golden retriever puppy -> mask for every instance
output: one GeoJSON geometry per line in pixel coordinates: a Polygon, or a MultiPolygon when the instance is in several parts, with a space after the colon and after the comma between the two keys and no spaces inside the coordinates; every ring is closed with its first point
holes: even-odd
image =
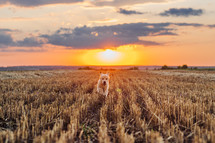
{"type": "Polygon", "coordinates": [[[109,82],[110,76],[109,78],[109,73],[103,74],[104,73],[100,73],[100,77],[97,84],[97,91],[98,93],[106,96],[107,98],[109,87],[109,82]]]}

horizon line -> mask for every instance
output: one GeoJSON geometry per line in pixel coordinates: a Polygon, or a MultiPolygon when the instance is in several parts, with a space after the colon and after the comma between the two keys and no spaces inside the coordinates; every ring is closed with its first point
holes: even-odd
{"type": "Polygon", "coordinates": [[[199,65],[197,66],[184,64],[180,65],[169,65],[165,64],[163,65],[21,65],[5,66],[1,66],[0,64],[0,67],[6,67],[4,68],[9,67],[27,67],[34,66],[32,67],[43,66],[57,66],[72,67],[81,67],[79,66],[84,67],[90,66],[95,67],[119,67],[134,66],[149,66],[147,67],[154,66],[162,66],[166,65],[170,67],[175,67],[179,66],[186,65],[189,67],[215,67],[215,65],[199,65]]]}

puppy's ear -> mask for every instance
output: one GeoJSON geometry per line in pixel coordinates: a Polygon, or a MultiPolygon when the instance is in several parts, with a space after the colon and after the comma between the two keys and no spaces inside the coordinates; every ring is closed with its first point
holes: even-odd
{"type": "Polygon", "coordinates": [[[109,72],[105,73],[109,76],[110,75],[109,72]]]}

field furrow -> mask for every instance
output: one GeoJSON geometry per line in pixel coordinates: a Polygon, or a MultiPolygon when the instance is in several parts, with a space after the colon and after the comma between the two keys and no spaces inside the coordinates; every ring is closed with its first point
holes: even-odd
{"type": "Polygon", "coordinates": [[[157,71],[141,71],[120,70],[110,71],[110,85],[108,97],[101,95],[96,92],[96,87],[99,76],[99,71],[82,71],[37,71],[1,73],[0,86],[0,142],[73,142],[98,142],[102,143],[115,142],[119,143],[146,142],[215,142],[215,83],[210,77],[213,73],[194,73],[184,71],[180,73],[157,71]]]}

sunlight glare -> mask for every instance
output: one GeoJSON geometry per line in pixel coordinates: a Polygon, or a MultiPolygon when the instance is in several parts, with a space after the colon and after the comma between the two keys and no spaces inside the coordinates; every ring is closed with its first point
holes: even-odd
{"type": "MultiPolygon", "coordinates": [[[[138,62],[140,56],[139,53],[140,53],[137,49],[135,45],[125,45],[115,48],[114,50],[112,49],[101,50],[99,49],[83,51],[82,58],[82,64],[85,65],[101,65],[105,66],[112,65],[133,65],[138,62]]],[[[142,65],[142,62],[141,63],[142,65]]]]}
{"type": "Polygon", "coordinates": [[[105,63],[114,63],[118,62],[121,58],[121,53],[119,52],[108,49],[104,51],[98,53],[98,59],[105,63]]]}

